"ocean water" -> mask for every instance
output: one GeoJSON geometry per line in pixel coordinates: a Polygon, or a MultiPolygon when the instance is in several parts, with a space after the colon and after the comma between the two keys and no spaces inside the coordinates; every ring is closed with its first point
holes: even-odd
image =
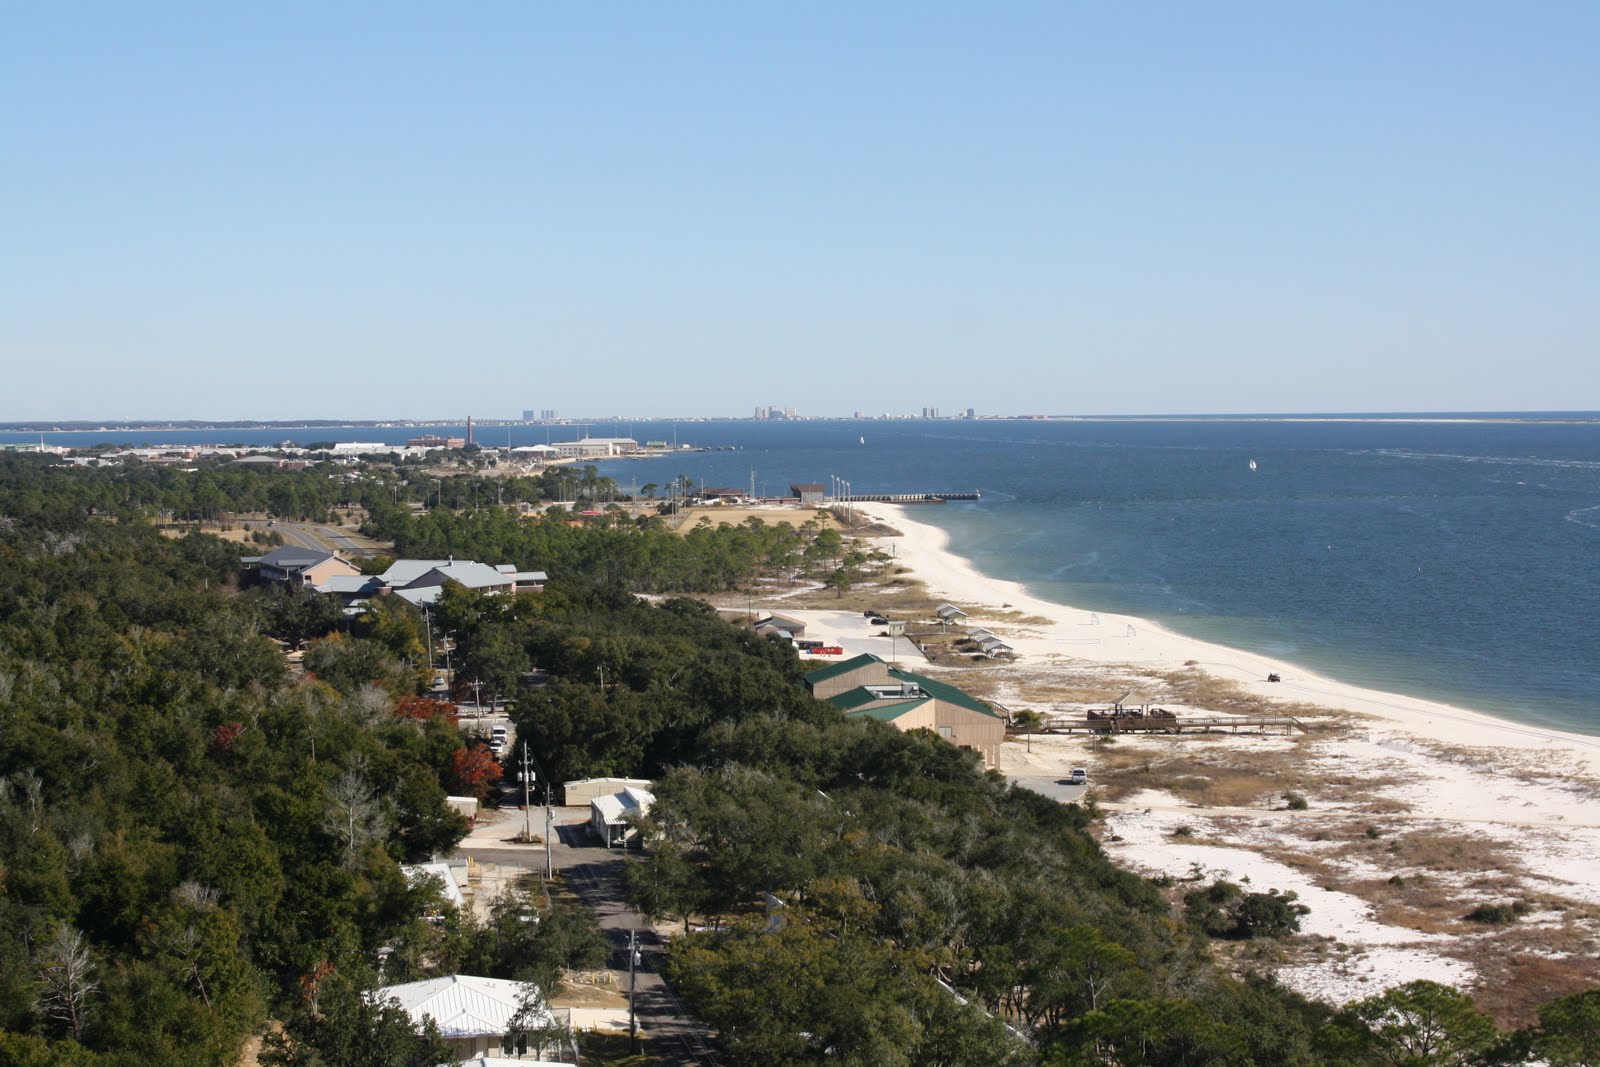
{"type": "MultiPolygon", "coordinates": [[[[1020,581],[1037,595],[1086,609],[1136,614],[1196,637],[1279,657],[1343,681],[1436,699],[1522,721],[1600,735],[1600,415],[1578,412],[1567,420],[1354,421],[1231,419],[1068,422],[710,422],[593,424],[591,433],[672,440],[729,449],[599,465],[626,488],[686,475],[698,483],[781,494],[790,482],[847,478],[857,493],[982,490],[982,501],[920,508],[916,515],[949,531],[952,549],[994,577],[1020,581]]],[[[272,443],[288,438],[401,442],[417,429],[364,427],[345,431],[307,429],[46,434],[49,443],[82,444],[92,440],[272,443]]],[[[523,444],[577,436],[558,426],[480,427],[480,442],[523,444]]],[[[37,440],[37,436],[0,434],[0,440],[37,440]]]]}
{"type": "Polygon", "coordinates": [[[856,492],[983,490],[982,501],[920,508],[916,515],[947,530],[953,549],[991,576],[1020,581],[1039,596],[1080,607],[1141,615],[1189,635],[1279,657],[1347,682],[1436,699],[1522,721],[1600,734],[1600,424],[1585,422],[1160,421],[1156,422],[723,424],[691,426],[696,443],[740,445],[740,450],[604,465],[624,486],[688,475],[709,485],[749,487],[775,494],[790,482],[848,478],[856,492]]]}

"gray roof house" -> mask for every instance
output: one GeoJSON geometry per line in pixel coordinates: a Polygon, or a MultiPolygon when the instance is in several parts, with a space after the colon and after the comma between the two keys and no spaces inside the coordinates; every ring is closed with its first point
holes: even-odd
{"type": "Polygon", "coordinates": [[[321,550],[285,545],[277,548],[263,556],[241,558],[241,563],[257,565],[261,580],[318,587],[335,577],[359,575],[359,568],[336,554],[321,550]]]}
{"type": "Polygon", "coordinates": [[[316,587],[319,592],[334,593],[351,600],[392,593],[418,607],[435,604],[447,582],[492,593],[540,589],[548,577],[543,571],[522,571],[509,564],[492,566],[474,561],[449,559],[397,560],[381,575],[332,578],[316,587]]]}

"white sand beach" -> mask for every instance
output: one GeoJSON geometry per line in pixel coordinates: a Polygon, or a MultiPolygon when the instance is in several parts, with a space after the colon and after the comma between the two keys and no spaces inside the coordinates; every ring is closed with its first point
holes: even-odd
{"type": "MultiPolygon", "coordinates": [[[[1258,793],[1223,805],[1196,800],[1192,780],[1128,792],[1104,804],[1103,842],[1114,857],[1134,868],[1184,881],[1216,878],[1296,891],[1311,908],[1298,949],[1288,951],[1277,968],[1280,979],[1309,994],[1344,1003],[1416,977],[1431,977],[1482,993],[1516,978],[1529,1003],[1545,991],[1570,992],[1600,979],[1600,738],[1529,726],[1458,707],[1342,683],[1281,660],[1184,637],[1142,618],[1086,610],[1035,598],[1021,584],[991,579],[949,551],[943,530],[919,521],[914,508],[870,503],[859,509],[901,531],[895,555],[936,597],[956,604],[1017,649],[1017,663],[983,668],[991,696],[1010,706],[1080,717],[1089,704],[1051,701],[1056,676],[1100,677],[1113,688],[1124,673],[1132,689],[1158,674],[1202,670],[1272,704],[1291,705],[1310,730],[1294,737],[1250,735],[1126,736],[1111,747],[1082,735],[1042,735],[1005,744],[1001,770],[1016,781],[1048,780],[1081,765],[1099,782],[1098,764],[1126,766],[1142,751],[1153,761],[1198,757],[1220,767],[1250,765],[1262,783],[1258,793]],[[1514,902],[1525,917],[1497,927],[1463,920],[1473,905],[1514,902]],[[1307,810],[1285,810],[1273,774],[1292,780],[1308,801],[1307,810]]],[[[1527,1007],[1515,996],[1489,997],[1503,1019],[1524,1015],[1527,1007]]],[[[1213,710],[1161,702],[1181,715],[1213,710]]]]}

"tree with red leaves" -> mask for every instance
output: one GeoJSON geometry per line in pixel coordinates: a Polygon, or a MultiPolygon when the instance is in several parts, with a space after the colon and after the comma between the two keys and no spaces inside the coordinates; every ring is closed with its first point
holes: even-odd
{"type": "Polygon", "coordinates": [[[399,718],[425,722],[440,718],[453,726],[457,726],[459,718],[455,706],[449,702],[435,698],[412,695],[401,698],[395,705],[394,714],[399,718]]]}
{"type": "Polygon", "coordinates": [[[213,730],[212,743],[213,750],[218,753],[230,751],[240,735],[244,732],[245,727],[241,722],[234,721],[221,724],[213,730]]]}
{"type": "Polygon", "coordinates": [[[450,772],[451,789],[457,795],[472,795],[483,801],[488,794],[490,784],[501,777],[503,769],[486,747],[476,746],[471,748],[459,748],[452,754],[450,772]]]}

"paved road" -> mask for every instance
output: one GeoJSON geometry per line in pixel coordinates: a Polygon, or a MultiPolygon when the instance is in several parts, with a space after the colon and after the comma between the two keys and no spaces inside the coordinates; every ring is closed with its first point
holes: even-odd
{"type": "MultiPolygon", "coordinates": [[[[665,946],[641,917],[626,906],[625,866],[637,859],[637,854],[595,845],[586,822],[557,825],[556,838],[552,843],[552,862],[558,873],[565,878],[581,900],[594,911],[613,948],[612,967],[626,972],[628,933],[637,929],[641,960],[636,970],[635,1009],[641,1031],[654,1037],[661,1063],[686,1066],[718,1063],[713,1035],[704,1025],[690,1018],[658,970],[665,946]]],[[[546,852],[538,846],[464,845],[457,850],[483,861],[543,872],[546,852]]],[[[537,832],[542,832],[542,810],[533,812],[537,832]]]]}
{"type": "MultiPolygon", "coordinates": [[[[296,546],[324,551],[332,551],[347,557],[364,557],[376,554],[355,541],[342,531],[336,528],[312,524],[290,522],[279,520],[273,522],[271,528],[282,536],[285,541],[296,546]]],[[[241,524],[247,528],[267,528],[268,524],[265,520],[246,520],[241,524]]]]}
{"type": "Polygon", "coordinates": [[[1009,779],[1015,784],[1064,803],[1076,803],[1081,801],[1088,789],[1088,785],[1072,785],[1062,784],[1060,780],[1054,776],[1020,775],[1008,775],[1009,779]]]}

